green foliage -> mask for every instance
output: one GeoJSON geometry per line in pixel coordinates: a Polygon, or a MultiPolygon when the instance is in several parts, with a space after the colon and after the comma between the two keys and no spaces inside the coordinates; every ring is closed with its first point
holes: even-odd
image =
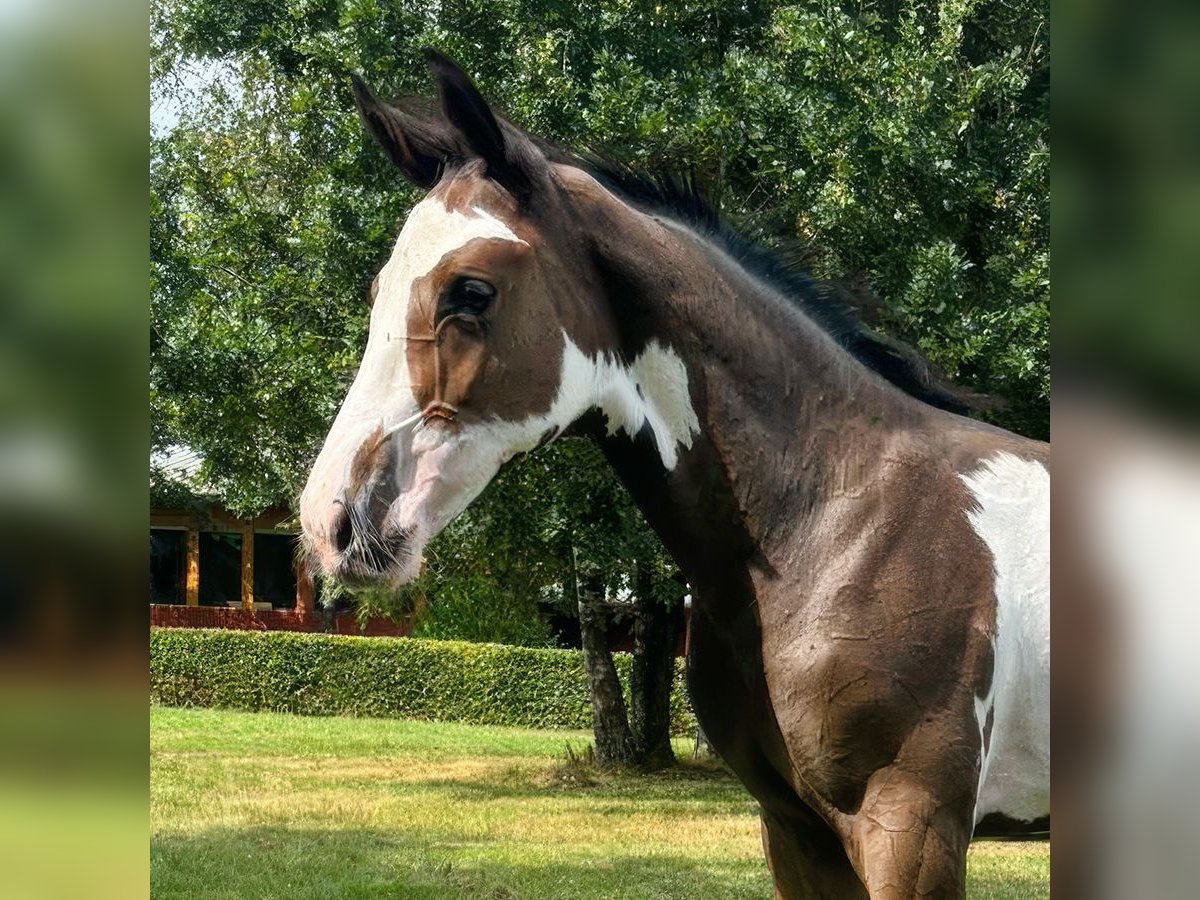
{"type": "Polygon", "coordinates": [[[545,647],[553,645],[553,637],[546,622],[540,617],[535,595],[509,589],[506,584],[472,572],[451,574],[439,569],[434,577],[427,579],[438,582],[430,592],[437,598],[428,605],[413,631],[414,637],[447,640],[459,640],[494,643],[528,647],[545,647]]]}
{"type": "MultiPolygon", "coordinates": [[[[252,632],[200,629],[152,629],[150,636],[151,702],[173,706],[209,707],[319,715],[408,718],[536,728],[583,729],[591,727],[590,697],[580,651],[415,639],[366,638],[277,632],[252,632]]],[[[683,681],[682,661],[678,661],[672,699],[672,733],[686,736],[695,726],[683,681]]],[[[627,686],[629,657],[618,653],[617,668],[627,686]]]]}

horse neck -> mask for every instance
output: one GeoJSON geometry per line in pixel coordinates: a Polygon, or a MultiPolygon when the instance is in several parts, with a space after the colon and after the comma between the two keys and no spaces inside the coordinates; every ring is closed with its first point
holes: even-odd
{"type": "Polygon", "coordinates": [[[712,567],[715,578],[723,555],[758,557],[763,565],[804,525],[808,516],[831,496],[862,490],[898,435],[922,421],[924,408],[860,364],[790,301],[753,276],[717,247],[682,226],[640,215],[599,242],[600,262],[625,356],[634,360],[652,341],[669,348],[683,360],[699,431],[665,479],[648,443],[605,439],[609,458],[694,585],[697,571],[712,567]]]}

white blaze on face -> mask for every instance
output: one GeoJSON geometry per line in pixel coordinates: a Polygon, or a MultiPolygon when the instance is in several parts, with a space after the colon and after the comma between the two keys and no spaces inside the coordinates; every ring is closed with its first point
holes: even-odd
{"type": "MultiPolygon", "coordinates": [[[[301,500],[301,518],[309,535],[319,535],[335,500],[341,499],[351,459],[369,434],[380,424],[387,428],[418,413],[407,358],[408,315],[414,284],[432,271],[445,256],[477,238],[524,242],[502,221],[477,207],[465,212],[447,209],[438,198],[428,197],[412,209],[398,237],[392,255],[381,272],[372,313],[367,346],[357,376],[333,424],[312,471],[301,500]]],[[[393,438],[408,443],[411,432],[393,438]]],[[[408,448],[402,448],[399,458],[406,460],[408,448]]]]}
{"type": "Polygon", "coordinates": [[[466,213],[448,210],[438,199],[427,198],[412,210],[398,238],[392,255],[380,273],[378,288],[371,318],[369,339],[359,372],[334,426],[335,432],[343,418],[368,418],[372,428],[382,417],[388,426],[418,411],[407,363],[406,341],[410,301],[416,282],[429,274],[446,255],[479,238],[522,242],[506,224],[477,207],[466,213]]]}
{"type": "Polygon", "coordinates": [[[980,507],[968,514],[972,526],[994,556],[997,606],[993,682],[988,697],[976,698],[976,714],[982,734],[989,710],[994,718],[988,751],[982,759],[975,821],[994,811],[1025,822],[1049,815],[1050,759],[1050,473],[1039,463],[1001,452],[962,478],[980,507]]]}

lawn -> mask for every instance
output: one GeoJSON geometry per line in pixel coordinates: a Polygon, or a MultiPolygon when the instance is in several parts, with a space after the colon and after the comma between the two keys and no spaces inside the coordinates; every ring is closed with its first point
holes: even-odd
{"type": "MultiPolygon", "coordinates": [[[[390,720],[297,717],[288,715],[153,707],[151,711],[151,885],[155,898],[579,898],[769,898],[773,893],[762,856],[755,803],[737,781],[714,766],[690,765],[660,777],[602,776],[568,760],[567,745],[579,752],[588,742],[589,734],[390,720]]],[[[1049,844],[978,842],[969,857],[969,896],[983,898],[1049,897],[1049,844]]]]}

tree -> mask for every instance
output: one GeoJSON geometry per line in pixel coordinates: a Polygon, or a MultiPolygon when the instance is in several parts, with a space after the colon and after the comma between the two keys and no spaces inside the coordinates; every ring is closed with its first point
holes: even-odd
{"type": "Polygon", "coordinates": [[[996,421],[1038,437],[1048,435],[1048,51],[1045,3],[950,0],[936,4],[749,3],[733,9],[721,1],[634,7],[609,0],[569,11],[508,0],[437,5],[200,0],[152,7],[154,96],[180,104],[179,122],[152,141],[152,418],[156,442],[188,442],[208,460],[207,476],[241,512],[294,496],[318,439],[350,379],[365,333],[364,293],[415,195],[364,140],[353,110],[346,73],[361,70],[370,83],[408,94],[430,92],[417,48],[436,44],[458,58],[516,119],[536,132],[569,145],[609,147],[645,165],[688,163],[735,221],[749,222],[769,242],[800,241],[817,275],[861,277],[893,310],[879,325],[915,342],[951,375],[1009,402],[996,421]]]}
{"type": "Polygon", "coordinates": [[[577,602],[584,666],[589,685],[592,705],[595,759],[602,766],[629,766],[637,762],[637,747],[630,729],[628,713],[619,679],[607,642],[607,630],[605,626],[603,577],[596,573],[576,579],[577,602]]]}
{"type": "MultiPolygon", "coordinates": [[[[634,646],[630,682],[630,720],[637,764],[648,770],[667,768],[675,763],[670,730],[670,697],[674,674],[674,659],[678,638],[673,611],[679,605],[656,596],[652,578],[643,563],[635,571],[635,597],[637,605],[634,622],[634,646]]],[[[676,575],[675,580],[680,599],[686,588],[681,576],[676,575]]]]}

